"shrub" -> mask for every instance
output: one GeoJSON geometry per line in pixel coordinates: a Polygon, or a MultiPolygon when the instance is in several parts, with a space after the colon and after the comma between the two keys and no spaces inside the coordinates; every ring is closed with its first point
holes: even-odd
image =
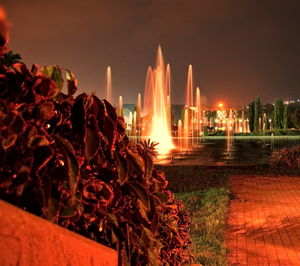
{"type": "Polygon", "coordinates": [[[300,168],[300,146],[294,146],[296,147],[288,148],[290,149],[284,148],[280,149],[273,152],[270,158],[269,163],[272,168],[278,169],[285,168],[296,169],[300,168]]]}
{"type": "Polygon", "coordinates": [[[153,169],[154,145],[149,142],[132,145],[126,136],[123,118],[117,116],[115,108],[105,100],[101,101],[94,95],[81,94],[75,98],[76,81],[72,73],[66,69],[68,94],[62,93],[64,82],[62,70],[56,66],[50,66],[40,69],[35,64],[30,71],[25,64],[15,63],[10,68],[2,64],[0,70],[0,198],[5,200],[73,231],[118,250],[119,256],[119,264],[129,265],[178,265],[191,263],[192,257],[189,250],[190,241],[189,234],[190,218],[184,207],[167,188],[168,184],[164,173],[153,169]]]}

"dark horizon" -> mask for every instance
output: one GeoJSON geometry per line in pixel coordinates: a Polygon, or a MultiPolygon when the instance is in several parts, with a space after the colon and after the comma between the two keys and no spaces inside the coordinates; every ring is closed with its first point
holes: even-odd
{"type": "Polygon", "coordinates": [[[212,1],[208,2],[200,0],[184,1],[143,1],[139,0],[119,1],[83,1],[75,0],[40,2],[36,0],[20,1],[3,0],[3,4],[13,25],[9,47],[15,52],[21,54],[25,62],[29,64],[36,63],[40,65],[55,64],[72,70],[79,81],[79,92],[96,92],[99,97],[103,98],[105,94],[105,66],[112,66],[112,77],[114,102],[117,103],[117,96],[122,95],[125,103],[135,103],[138,92],[143,93],[147,67],[154,64],[157,46],[162,45],[165,61],[171,64],[172,88],[172,104],[184,104],[185,88],[188,64],[192,64],[194,71],[194,84],[200,86],[202,95],[206,96],[209,106],[221,101],[231,106],[239,106],[247,104],[256,96],[261,96],[264,103],[271,102],[277,97],[286,100],[299,99],[300,69],[300,37],[298,30],[300,23],[298,12],[300,5],[298,1],[291,0],[287,2],[262,0],[258,4],[251,1],[212,1]]]}

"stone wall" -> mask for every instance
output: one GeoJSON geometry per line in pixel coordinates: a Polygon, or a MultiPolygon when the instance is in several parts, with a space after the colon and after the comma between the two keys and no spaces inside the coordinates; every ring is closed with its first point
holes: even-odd
{"type": "Polygon", "coordinates": [[[113,250],[49,222],[3,201],[0,200],[0,266],[10,265],[27,266],[48,266],[52,265],[59,266],[65,265],[72,266],[89,266],[87,265],[108,266],[117,265],[117,252],[113,250]]]}

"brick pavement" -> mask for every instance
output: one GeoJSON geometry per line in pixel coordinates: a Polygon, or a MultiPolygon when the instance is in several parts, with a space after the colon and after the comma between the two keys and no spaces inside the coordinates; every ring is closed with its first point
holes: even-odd
{"type": "Polygon", "coordinates": [[[228,257],[229,265],[300,265],[300,178],[294,177],[271,177],[249,176],[233,176],[230,181],[230,187],[236,198],[231,201],[228,222],[228,228],[226,236],[227,245],[230,251],[228,257]]]}

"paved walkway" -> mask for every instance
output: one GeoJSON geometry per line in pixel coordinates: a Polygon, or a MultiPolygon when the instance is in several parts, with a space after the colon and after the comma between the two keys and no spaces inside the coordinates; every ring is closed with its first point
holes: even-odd
{"type": "Polygon", "coordinates": [[[227,245],[230,250],[229,259],[230,265],[300,265],[300,178],[292,177],[270,177],[248,176],[233,176],[230,182],[231,190],[237,198],[231,201],[228,224],[229,222],[229,228],[227,234],[227,245]]]}

